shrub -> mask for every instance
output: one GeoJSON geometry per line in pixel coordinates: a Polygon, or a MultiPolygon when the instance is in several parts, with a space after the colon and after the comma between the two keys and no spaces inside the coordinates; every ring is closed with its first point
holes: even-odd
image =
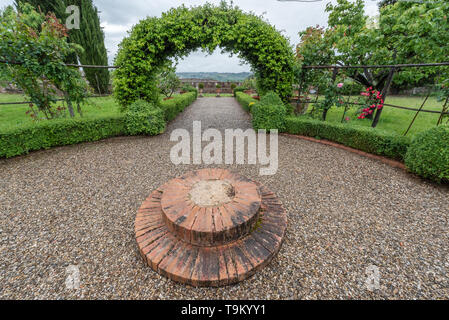
{"type": "Polygon", "coordinates": [[[181,87],[181,91],[186,92],[197,92],[197,89],[191,85],[189,84],[185,84],[181,87]]]}
{"type": "Polygon", "coordinates": [[[247,88],[243,86],[237,86],[237,87],[233,89],[234,97],[236,97],[238,92],[243,92],[247,90],[247,88]]]}
{"type": "Polygon", "coordinates": [[[424,177],[440,183],[449,183],[449,126],[445,125],[430,129],[415,136],[407,152],[405,159],[405,164],[410,171],[424,177]]]}
{"type": "Polygon", "coordinates": [[[151,135],[157,135],[165,131],[165,119],[163,111],[158,107],[153,104],[140,100],[138,100],[131,105],[126,113],[126,117],[125,118],[127,133],[131,135],[138,135],[142,134],[151,135]]]}
{"type": "Polygon", "coordinates": [[[253,106],[251,106],[251,112],[253,116],[252,121],[253,127],[255,130],[264,129],[268,130],[273,129],[278,129],[279,131],[283,131],[285,127],[285,119],[287,110],[284,104],[280,98],[276,93],[271,91],[262,97],[260,101],[253,106]]]}
{"type": "Polygon", "coordinates": [[[246,94],[242,92],[236,91],[235,96],[236,94],[236,98],[239,103],[245,111],[250,112],[250,106],[249,108],[250,103],[254,103],[258,102],[257,100],[246,94]]]}
{"type": "Polygon", "coordinates": [[[35,150],[48,149],[52,147],[75,144],[90,141],[95,141],[110,137],[122,135],[126,133],[125,120],[124,114],[111,117],[61,119],[32,123],[19,127],[17,127],[0,132],[0,157],[11,157],[28,153],[35,150]]]}
{"type": "Polygon", "coordinates": [[[194,101],[196,100],[197,96],[197,91],[195,90],[194,92],[190,92],[185,94],[174,96],[173,99],[168,100],[161,102],[161,109],[163,110],[164,114],[165,121],[168,122],[172,120],[181,112],[194,101]]]}
{"type": "Polygon", "coordinates": [[[271,91],[261,97],[260,102],[257,104],[262,105],[283,105],[283,101],[280,98],[275,92],[271,91]]]}
{"type": "Polygon", "coordinates": [[[357,149],[370,153],[384,156],[403,161],[410,142],[409,138],[386,132],[381,130],[360,126],[356,126],[345,124],[325,122],[320,120],[314,120],[309,118],[295,117],[286,117],[286,132],[293,134],[308,136],[333,141],[357,149]]]}
{"type": "Polygon", "coordinates": [[[199,83],[199,86],[198,84],[199,89],[204,89],[204,84],[203,83],[199,83]]]}

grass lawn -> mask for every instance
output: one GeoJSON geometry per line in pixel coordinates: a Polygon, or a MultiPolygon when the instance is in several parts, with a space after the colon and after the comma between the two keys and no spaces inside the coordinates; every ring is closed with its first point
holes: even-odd
{"type": "MultiPolygon", "coordinates": [[[[8,128],[22,125],[26,123],[32,123],[33,119],[28,115],[25,114],[29,109],[28,105],[0,105],[0,132],[8,128]]],[[[82,106],[84,117],[88,118],[111,115],[119,113],[119,108],[112,97],[103,97],[99,98],[91,98],[88,103],[82,106]]],[[[18,94],[0,94],[0,102],[20,102],[29,100],[25,96],[18,94]]]]}
{"type": "MultiPolygon", "coordinates": [[[[399,109],[385,106],[383,111],[377,128],[378,128],[388,131],[392,131],[400,135],[404,134],[416,113],[415,111],[399,109]]],[[[412,136],[417,133],[435,126],[439,118],[439,114],[420,112],[408,134],[412,136]]],[[[415,97],[391,96],[387,98],[386,103],[401,106],[415,108],[419,108],[424,100],[424,97],[415,97]]],[[[350,118],[349,123],[365,126],[371,126],[371,121],[367,119],[362,120],[357,119],[356,110],[358,108],[354,107],[348,110],[346,116],[350,118]]],[[[344,107],[334,107],[329,110],[327,117],[327,121],[336,122],[340,122],[344,111],[344,107]]],[[[423,109],[430,110],[441,111],[443,103],[441,102],[437,102],[436,98],[430,97],[426,103],[423,109]]],[[[311,110],[312,106],[308,108],[311,110]]]]}
{"type": "MultiPolygon", "coordinates": [[[[402,135],[406,131],[408,126],[415,115],[415,111],[403,110],[385,106],[378,127],[387,131],[392,131],[402,135]]],[[[30,123],[34,121],[25,113],[28,109],[28,105],[0,105],[0,131],[10,127],[19,126],[25,123],[30,123]]],[[[113,115],[119,113],[119,109],[117,104],[112,97],[91,98],[82,108],[85,118],[113,115]]],[[[425,113],[420,113],[408,135],[413,135],[436,125],[439,114],[425,113]]],[[[424,98],[420,97],[416,97],[390,96],[385,103],[415,108],[419,108],[424,98]]],[[[346,114],[351,119],[349,123],[366,126],[371,126],[370,120],[358,120],[355,112],[357,108],[351,108],[346,114]]],[[[0,102],[18,102],[27,100],[25,96],[18,94],[0,94],[0,102]]],[[[328,114],[327,121],[340,122],[343,114],[343,108],[333,107],[328,114]]],[[[441,111],[442,103],[437,102],[435,98],[430,98],[423,109],[441,111]]],[[[206,97],[215,97],[217,94],[205,94],[206,97]]],[[[220,96],[227,97],[233,96],[230,94],[223,94],[220,96]]]]}
{"type": "MultiPolygon", "coordinates": [[[[215,93],[204,93],[203,96],[206,97],[215,97],[218,95],[215,93]]],[[[233,97],[233,94],[223,93],[221,93],[220,96],[223,97],[233,97]]]]}

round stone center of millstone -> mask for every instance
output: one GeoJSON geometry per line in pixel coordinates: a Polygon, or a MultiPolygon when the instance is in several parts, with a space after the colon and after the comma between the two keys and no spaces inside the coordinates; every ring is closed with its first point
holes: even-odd
{"type": "Polygon", "coordinates": [[[232,201],[235,195],[234,189],[231,184],[223,180],[203,180],[194,184],[189,194],[192,202],[199,206],[203,207],[218,206],[232,201]]]}

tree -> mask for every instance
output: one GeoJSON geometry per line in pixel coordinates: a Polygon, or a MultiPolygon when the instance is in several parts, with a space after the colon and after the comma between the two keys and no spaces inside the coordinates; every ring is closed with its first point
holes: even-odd
{"type": "MultiPolygon", "coordinates": [[[[332,77],[329,70],[323,69],[315,70],[305,69],[301,66],[320,65],[327,65],[335,63],[335,51],[329,41],[330,38],[329,33],[334,32],[331,29],[327,30],[317,25],[316,27],[309,27],[304,31],[299,33],[301,40],[296,49],[295,79],[299,85],[298,90],[298,101],[296,111],[298,113],[305,113],[307,109],[307,104],[301,103],[301,101],[307,102],[309,92],[312,86],[316,87],[318,91],[317,95],[321,92],[325,91],[329,86],[334,86],[334,81],[331,82],[332,77]]],[[[327,109],[332,106],[327,106],[323,112],[323,117],[325,120],[327,109]]]]}
{"type": "Polygon", "coordinates": [[[381,8],[387,5],[392,5],[398,2],[398,0],[383,0],[378,3],[379,8],[381,8]]]}
{"type": "MultiPolygon", "coordinates": [[[[446,61],[449,50],[449,24],[447,20],[449,13],[449,2],[436,0],[431,2],[415,3],[398,1],[394,4],[383,6],[380,10],[379,23],[371,23],[364,13],[364,4],[362,0],[351,2],[347,0],[338,0],[336,5],[328,4],[325,11],[329,13],[328,26],[322,41],[335,50],[337,65],[354,65],[420,63],[446,61]]],[[[418,81],[435,73],[435,69],[418,70],[376,69],[366,69],[350,69],[346,71],[349,76],[366,87],[372,87],[385,98],[391,85],[395,73],[399,72],[411,82],[418,81]]],[[[379,109],[373,119],[373,128],[377,124],[383,109],[379,109]]]]}
{"type": "Polygon", "coordinates": [[[177,75],[176,76],[175,68],[171,66],[163,68],[163,69],[157,77],[158,87],[160,91],[165,97],[170,98],[173,94],[178,88],[180,86],[181,82],[177,75]]]}
{"type": "MultiPolygon", "coordinates": [[[[67,4],[79,6],[81,17],[79,30],[73,29],[69,31],[69,41],[79,44],[84,48],[84,52],[80,55],[78,57],[81,64],[92,65],[108,65],[107,51],[104,42],[104,33],[100,25],[100,21],[97,8],[93,5],[92,0],[66,0],[67,4]]],[[[85,68],[84,72],[88,81],[97,93],[102,94],[109,92],[109,83],[110,77],[107,69],[97,69],[85,68]]]]}
{"type": "MultiPolygon", "coordinates": [[[[82,53],[68,57],[67,62],[76,64],[80,62],[85,65],[108,65],[107,52],[104,43],[104,34],[101,28],[97,8],[93,5],[92,0],[56,0],[52,1],[44,0],[15,0],[16,6],[20,9],[19,2],[25,2],[30,3],[37,11],[41,11],[45,14],[49,12],[53,12],[57,18],[64,22],[68,16],[65,9],[70,5],[74,5],[79,7],[80,11],[80,30],[74,29],[69,30],[69,34],[68,41],[81,45],[85,49],[82,53]]],[[[91,87],[98,93],[102,94],[109,92],[109,73],[107,69],[97,69],[85,68],[84,73],[91,87]]]]}
{"type": "Polygon", "coordinates": [[[56,118],[62,115],[62,107],[57,105],[58,91],[63,92],[69,107],[70,117],[76,116],[71,103],[77,103],[79,112],[81,112],[80,105],[86,98],[87,86],[79,71],[65,65],[65,60],[76,51],[80,52],[82,47],[67,42],[67,30],[53,14],[44,15],[35,11],[30,4],[20,4],[20,14],[10,6],[0,13],[1,17],[0,30],[0,59],[9,62],[5,64],[0,64],[0,74],[4,74],[10,80],[24,91],[31,98],[30,111],[33,118],[37,118],[39,110],[48,119],[56,118]]]}

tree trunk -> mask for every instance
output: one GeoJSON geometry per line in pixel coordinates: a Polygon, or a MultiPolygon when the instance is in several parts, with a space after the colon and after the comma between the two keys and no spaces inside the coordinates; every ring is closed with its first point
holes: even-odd
{"type": "MultiPolygon", "coordinates": [[[[385,103],[387,95],[391,85],[394,75],[396,69],[395,68],[391,68],[387,79],[384,87],[381,94],[384,101],[385,103]]],[[[375,128],[377,125],[379,121],[383,108],[382,106],[382,108],[377,110],[376,113],[376,114],[372,123],[372,127],[375,128]]]]}
{"type": "Polygon", "coordinates": [[[327,115],[329,109],[325,109],[323,112],[323,122],[324,120],[325,122],[327,115]]]}
{"type": "MultiPolygon", "coordinates": [[[[338,68],[334,68],[333,71],[332,80],[331,85],[335,85],[335,83],[339,70],[338,68]]],[[[325,110],[323,110],[323,121],[325,121],[327,116],[328,110],[332,107],[327,105],[325,110]]]]}
{"type": "Polygon", "coordinates": [[[65,91],[64,94],[67,104],[71,119],[72,118],[76,117],[75,116],[75,115],[72,103],[69,98],[68,94],[65,91]]]}
{"type": "Polygon", "coordinates": [[[80,103],[77,103],[77,111],[82,118],[83,116],[82,110],[80,104],[80,103]]]}

